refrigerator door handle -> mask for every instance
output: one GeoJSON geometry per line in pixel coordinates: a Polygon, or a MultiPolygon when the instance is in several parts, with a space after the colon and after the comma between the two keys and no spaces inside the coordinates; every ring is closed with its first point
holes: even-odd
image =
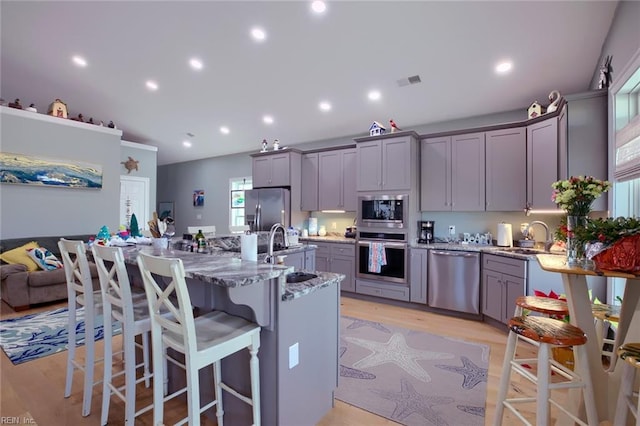
{"type": "Polygon", "coordinates": [[[256,231],[261,231],[261,220],[260,216],[261,212],[261,207],[259,203],[256,206],[256,220],[255,224],[256,228],[256,231]]]}

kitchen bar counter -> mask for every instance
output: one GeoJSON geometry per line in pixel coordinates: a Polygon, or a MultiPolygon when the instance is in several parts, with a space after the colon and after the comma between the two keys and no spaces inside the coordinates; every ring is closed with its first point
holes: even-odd
{"type": "Polygon", "coordinates": [[[355,238],[347,238],[343,236],[339,235],[327,235],[323,237],[319,236],[299,237],[299,241],[310,243],[317,242],[325,242],[334,243],[349,244],[354,245],[356,241],[355,238]]]}

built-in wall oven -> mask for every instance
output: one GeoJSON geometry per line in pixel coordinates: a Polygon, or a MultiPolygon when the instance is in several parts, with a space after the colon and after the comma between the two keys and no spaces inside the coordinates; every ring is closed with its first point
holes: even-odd
{"type": "Polygon", "coordinates": [[[395,228],[407,228],[409,216],[408,199],[408,194],[390,195],[382,195],[377,194],[373,195],[359,195],[358,202],[359,226],[364,227],[395,228]]]}
{"type": "Polygon", "coordinates": [[[402,284],[406,284],[408,276],[408,253],[407,234],[403,232],[391,232],[359,231],[357,244],[356,263],[356,274],[358,278],[402,284]]]}

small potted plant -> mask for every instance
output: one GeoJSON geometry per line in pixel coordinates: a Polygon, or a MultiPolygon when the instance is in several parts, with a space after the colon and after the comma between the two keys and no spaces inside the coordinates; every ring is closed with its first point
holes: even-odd
{"type": "Polygon", "coordinates": [[[603,270],[614,270],[636,274],[640,271],[640,219],[633,217],[620,217],[616,218],[593,219],[587,222],[583,228],[576,230],[576,239],[587,246],[586,256],[595,263],[596,268],[603,270]]]}

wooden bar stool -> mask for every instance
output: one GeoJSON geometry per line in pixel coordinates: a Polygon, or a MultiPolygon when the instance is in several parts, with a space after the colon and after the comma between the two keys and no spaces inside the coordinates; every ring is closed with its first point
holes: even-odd
{"type": "Polygon", "coordinates": [[[176,424],[199,425],[201,412],[215,406],[218,426],[223,426],[222,390],[248,404],[252,408],[253,424],[257,426],[261,425],[260,410],[260,382],[259,361],[257,355],[260,345],[260,337],[261,327],[242,318],[219,311],[213,311],[194,318],[182,260],[178,258],[166,258],[140,253],[138,257],[138,263],[142,276],[149,305],[151,320],[154,379],[153,384],[153,425],[163,424],[163,401],[186,392],[188,411],[188,416],[176,424]],[[221,359],[246,349],[250,354],[249,360],[251,396],[245,396],[222,381],[221,359]],[[161,376],[163,372],[162,360],[165,356],[169,361],[185,369],[187,386],[164,398],[161,376]],[[210,365],[213,366],[214,388],[214,400],[200,407],[200,396],[199,370],[210,365]],[[184,362],[171,358],[165,348],[169,348],[185,356],[184,362]],[[163,315],[161,308],[166,308],[172,315],[163,315]]]}
{"type": "Polygon", "coordinates": [[[614,370],[617,358],[614,354],[616,348],[614,339],[607,338],[607,334],[611,322],[619,322],[620,314],[620,306],[604,304],[592,304],[592,312],[594,317],[596,333],[600,348],[602,348],[602,355],[609,358],[609,372],[614,370]]]}
{"type": "Polygon", "coordinates": [[[515,316],[521,316],[524,314],[524,310],[541,313],[556,319],[561,319],[565,316],[569,315],[569,309],[566,301],[552,298],[533,296],[521,296],[516,299],[516,307],[515,316]]]}
{"type": "Polygon", "coordinates": [[[634,392],[633,388],[635,380],[636,373],[640,368],[640,343],[627,343],[618,348],[617,353],[618,357],[625,362],[623,367],[621,384],[617,401],[616,410],[616,414],[614,420],[614,426],[625,426],[627,423],[627,416],[629,411],[633,414],[636,420],[635,425],[640,426],[640,401],[638,396],[638,392],[634,392]]]}
{"type": "Polygon", "coordinates": [[[509,322],[509,332],[500,384],[496,404],[495,426],[501,426],[505,407],[512,411],[525,424],[531,424],[515,406],[516,404],[536,402],[536,425],[549,425],[550,403],[583,426],[598,424],[592,384],[587,369],[586,362],[575,363],[581,370],[577,373],[567,368],[551,358],[551,347],[573,346],[575,354],[582,360],[586,360],[586,336],[582,330],[568,323],[556,319],[537,316],[522,316],[512,318],[509,322]],[[588,423],[584,422],[552,398],[551,390],[582,388],[588,423]],[[535,384],[537,395],[533,397],[521,397],[507,398],[512,370],[535,384]],[[515,351],[518,339],[522,339],[538,348],[537,358],[515,358],[515,351]],[[558,382],[550,383],[551,371],[560,378],[558,382]],[[537,365],[537,371],[527,368],[522,364],[537,365]]]}

